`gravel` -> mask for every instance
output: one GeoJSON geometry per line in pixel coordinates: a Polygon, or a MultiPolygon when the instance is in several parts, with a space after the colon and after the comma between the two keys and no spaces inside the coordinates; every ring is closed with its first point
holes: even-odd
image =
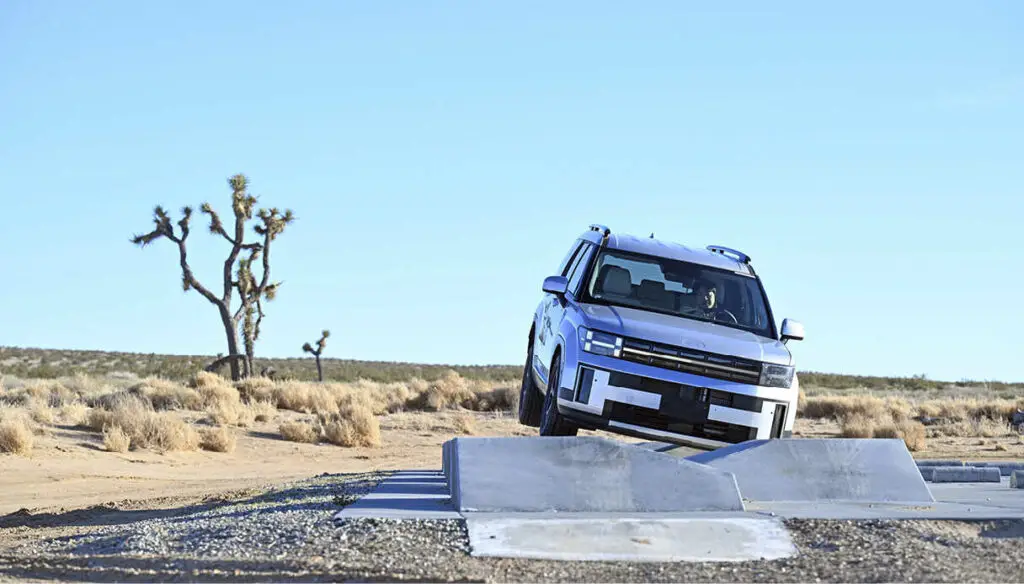
{"type": "Polygon", "coordinates": [[[226,499],[187,502],[176,507],[155,509],[130,502],[56,514],[19,513],[0,518],[0,580],[49,579],[103,581],[429,581],[630,582],[635,581],[866,582],[1024,582],[1024,563],[1020,559],[1024,522],[856,521],[793,520],[786,522],[801,553],[786,560],[736,563],[685,563],[561,562],[470,557],[466,528],[461,520],[408,520],[356,519],[334,522],[333,514],[377,484],[382,473],[352,475],[323,475],[263,492],[235,494],[226,499]]]}

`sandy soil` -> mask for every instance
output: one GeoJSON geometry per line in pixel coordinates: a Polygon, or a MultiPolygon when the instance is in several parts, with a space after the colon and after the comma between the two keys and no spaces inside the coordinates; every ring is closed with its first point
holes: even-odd
{"type": "Polygon", "coordinates": [[[195,452],[159,454],[143,450],[119,454],[105,451],[98,433],[67,427],[50,427],[47,434],[37,436],[35,448],[29,456],[0,455],[0,517],[25,508],[34,512],[78,508],[118,501],[175,498],[195,498],[229,491],[273,484],[328,473],[340,473],[440,467],[440,445],[457,434],[455,420],[460,415],[474,417],[475,434],[495,436],[533,435],[536,431],[519,425],[514,415],[507,413],[402,413],[381,417],[382,446],[378,448],[343,448],[328,444],[303,444],[284,441],[276,434],[280,421],[299,416],[282,410],[276,420],[239,430],[237,448],[233,453],[195,452]]]}
{"type": "MultiPolygon", "coordinates": [[[[282,411],[276,420],[238,431],[238,448],[232,453],[194,452],[159,454],[143,450],[120,454],[104,451],[98,434],[68,427],[51,427],[45,435],[37,436],[35,449],[29,457],[0,455],[0,517],[25,508],[37,512],[79,508],[113,502],[205,497],[223,492],[269,485],[322,474],[440,467],[440,444],[457,434],[456,417],[472,415],[475,435],[501,436],[534,435],[535,430],[520,426],[512,413],[402,413],[381,417],[383,446],[376,448],[342,448],[328,444],[300,444],[281,440],[276,431],[280,422],[298,415],[282,411]]],[[[1024,443],[1017,437],[992,438],[929,438],[926,449],[914,454],[919,458],[1024,459],[1024,443]]],[[[807,437],[836,436],[840,428],[833,422],[799,419],[795,435],[807,437]]],[[[638,440],[614,436],[627,442],[638,440]]]]}

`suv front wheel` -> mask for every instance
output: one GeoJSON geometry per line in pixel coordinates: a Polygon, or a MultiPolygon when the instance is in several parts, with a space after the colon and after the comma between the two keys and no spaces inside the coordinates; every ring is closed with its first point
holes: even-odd
{"type": "Polygon", "coordinates": [[[542,405],[539,393],[536,386],[532,370],[533,352],[533,344],[529,343],[523,374],[519,399],[518,416],[520,423],[527,426],[536,427],[540,424],[542,410],[542,405]]]}
{"type": "Polygon", "coordinates": [[[551,366],[547,388],[543,405],[539,429],[540,435],[545,436],[576,436],[579,428],[558,412],[557,403],[557,393],[560,386],[561,367],[561,355],[556,355],[551,366]]]}

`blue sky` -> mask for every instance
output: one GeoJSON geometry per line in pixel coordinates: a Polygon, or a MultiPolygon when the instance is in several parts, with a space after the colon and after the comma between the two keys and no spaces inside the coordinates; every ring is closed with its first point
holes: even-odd
{"type": "MultiPolygon", "coordinates": [[[[285,283],[269,309],[258,354],[293,357],[326,326],[334,332],[327,353],[336,357],[446,363],[520,363],[542,279],[554,270],[573,239],[591,222],[695,245],[725,244],[751,254],[778,316],[804,321],[808,340],[792,345],[800,368],[833,372],[1024,381],[1024,278],[1018,265],[1024,246],[1024,5],[1017,2],[736,2],[728,7],[683,2],[98,2],[7,0],[0,13],[0,345],[213,354],[224,351],[223,333],[213,307],[195,293],[182,293],[174,248],[165,241],[138,250],[128,237],[149,227],[152,206],[210,203],[227,213],[229,174],[246,172],[263,204],[294,208],[298,221],[275,243],[273,275],[285,283]]],[[[198,229],[190,239],[196,272],[211,287],[225,250],[215,238],[198,229]]]]}

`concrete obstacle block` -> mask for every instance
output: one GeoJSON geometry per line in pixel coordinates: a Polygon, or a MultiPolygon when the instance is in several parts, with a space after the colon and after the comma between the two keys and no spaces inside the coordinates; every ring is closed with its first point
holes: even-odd
{"type": "Polygon", "coordinates": [[[601,437],[535,437],[505,438],[479,437],[459,437],[448,441],[447,465],[452,503],[459,512],[661,512],[745,511],[735,479],[732,473],[601,437]]]}
{"type": "Polygon", "coordinates": [[[1010,476],[1014,470],[1024,470],[1024,462],[968,462],[966,466],[983,467],[992,467],[1000,469],[1001,476],[1010,476]]]}
{"type": "Polygon", "coordinates": [[[915,463],[920,467],[933,467],[940,466],[944,467],[957,466],[967,466],[963,460],[916,460],[915,463]]]}
{"type": "Polygon", "coordinates": [[[861,501],[884,502],[934,502],[934,498],[902,439],[773,439],[750,441],[691,456],[685,459],[735,474],[743,498],[752,501],[861,501]]]}
{"type": "Polygon", "coordinates": [[[1024,489],[1024,470],[1014,470],[1010,476],[1010,487],[1016,489],[1024,489]]]}
{"type": "Polygon", "coordinates": [[[919,467],[921,474],[925,481],[932,482],[933,480],[934,472],[939,469],[960,470],[969,467],[959,466],[933,466],[919,467]]]}
{"type": "Polygon", "coordinates": [[[1000,482],[1001,478],[1000,469],[993,467],[937,467],[932,474],[931,482],[936,483],[986,482],[1000,482]]]}

